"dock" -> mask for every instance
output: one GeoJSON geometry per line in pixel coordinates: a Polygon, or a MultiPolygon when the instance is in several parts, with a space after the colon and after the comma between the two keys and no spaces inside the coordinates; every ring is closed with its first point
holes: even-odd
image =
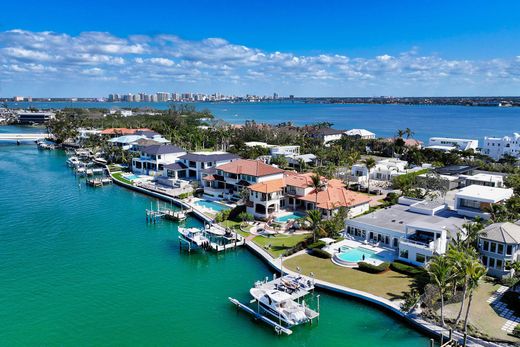
{"type": "Polygon", "coordinates": [[[303,276],[299,276],[287,275],[277,278],[276,275],[273,275],[273,280],[268,281],[267,276],[263,281],[259,281],[255,283],[255,287],[260,289],[267,290],[278,290],[283,291],[291,295],[291,300],[298,300],[304,297],[314,290],[314,280],[307,279],[303,276]]]}
{"type": "Polygon", "coordinates": [[[112,183],[112,179],[108,178],[92,178],[86,180],[86,184],[93,187],[101,187],[104,185],[110,184],[112,183]]]}
{"type": "Polygon", "coordinates": [[[248,306],[242,303],[236,299],[229,297],[230,302],[234,304],[238,308],[253,316],[255,320],[260,320],[265,323],[271,326],[275,329],[275,332],[279,335],[283,333],[290,336],[293,332],[289,329],[276,322],[265,316],[255,311],[248,306]]]}

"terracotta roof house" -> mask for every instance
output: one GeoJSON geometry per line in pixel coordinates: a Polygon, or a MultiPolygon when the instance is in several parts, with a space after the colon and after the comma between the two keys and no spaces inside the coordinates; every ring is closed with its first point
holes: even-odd
{"type": "Polygon", "coordinates": [[[323,218],[329,218],[337,212],[340,207],[346,207],[349,211],[349,216],[355,216],[368,211],[370,199],[366,195],[347,190],[342,181],[334,179],[328,180],[322,177],[322,181],[324,185],[322,190],[315,192],[311,186],[313,174],[309,173],[304,174],[300,174],[290,171],[286,171],[281,179],[276,179],[260,182],[249,186],[249,198],[247,211],[258,218],[268,219],[277,215],[282,215],[289,211],[299,213],[303,215],[308,210],[317,208],[322,212],[323,218]]]}
{"type": "Polygon", "coordinates": [[[235,200],[240,200],[243,189],[253,184],[274,180],[282,179],[284,174],[284,170],[275,167],[258,160],[250,160],[240,159],[218,166],[213,170],[207,170],[202,173],[202,178],[205,194],[226,199],[235,200]]]}

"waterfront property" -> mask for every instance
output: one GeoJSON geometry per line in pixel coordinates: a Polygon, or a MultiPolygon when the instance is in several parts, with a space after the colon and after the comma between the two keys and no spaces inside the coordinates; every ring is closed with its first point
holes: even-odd
{"type": "Polygon", "coordinates": [[[503,223],[495,223],[488,226],[484,229],[479,238],[479,250],[482,262],[486,267],[489,275],[500,278],[514,275],[514,271],[508,266],[515,261],[520,261],[520,225],[507,222],[503,223]]]}
{"type": "Polygon", "coordinates": [[[150,175],[154,176],[163,174],[164,166],[168,164],[172,164],[178,161],[179,157],[187,153],[185,149],[172,145],[154,145],[145,147],[141,149],[140,156],[132,159],[132,171],[135,173],[150,175]]]}
{"type": "Polygon", "coordinates": [[[351,181],[354,183],[367,184],[368,179],[380,181],[391,181],[394,177],[405,174],[419,171],[431,167],[426,164],[423,166],[419,167],[408,168],[408,162],[406,161],[395,158],[385,158],[377,161],[375,166],[369,171],[364,163],[358,163],[354,164],[351,169],[351,181]]]}
{"type": "Polygon", "coordinates": [[[455,211],[449,210],[445,204],[430,201],[405,198],[400,198],[399,203],[353,219],[346,220],[345,235],[356,240],[395,250],[398,259],[423,267],[434,254],[442,254],[446,252],[449,241],[455,238],[460,229],[468,221],[455,211]]]}
{"type": "Polygon", "coordinates": [[[496,137],[485,137],[482,148],[482,153],[489,156],[495,160],[499,160],[505,155],[509,155],[518,158],[520,157],[520,132],[514,132],[512,136],[496,137]]]}
{"type": "Polygon", "coordinates": [[[511,189],[500,188],[478,185],[470,185],[459,190],[455,195],[455,208],[459,214],[471,218],[480,217],[484,219],[489,219],[490,217],[488,210],[492,204],[499,204],[513,196],[513,190],[511,189]]]}
{"type": "Polygon", "coordinates": [[[330,142],[340,140],[344,134],[344,130],[339,130],[328,127],[321,127],[323,128],[314,129],[310,131],[308,136],[319,141],[324,145],[327,146],[330,142]]]}
{"type": "Polygon", "coordinates": [[[476,151],[478,147],[479,142],[475,139],[445,138],[447,137],[431,137],[429,140],[429,144],[424,148],[428,149],[437,150],[448,152],[454,150],[458,150],[463,151],[472,150],[476,151]]]}
{"type": "Polygon", "coordinates": [[[298,156],[300,153],[300,146],[296,145],[290,145],[286,146],[278,146],[272,147],[270,148],[270,152],[273,157],[280,156],[286,156],[284,157],[291,156],[298,156]]]}
{"type": "Polygon", "coordinates": [[[369,131],[365,129],[352,129],[344,132],[345,135],[351,137],[361,139],[375,139],[376,135],[372,132],[369,131]]]}
{"type": "Polygon", "coordinates": [[[187,179],[202,182],[202,171],[213,168],[239,159],[239,156],[230,153],[218,151],[213,151],[211,152],[190,152],[179,157],[179,164],[182,164],[185,168],[185,176],[187,179]]]}
{"type": "Polygon", "coordinates": [[[266,180],[249,186],[249,199],[247,205],[247,211],[252,214],[257,218],[264,219],[277,218],[278,214],[282,219],[285,215],[280,213],[282,208],[289,211],[298,211],[302,214],[311,209],[317,209],[321,211],[323,218],[329,218],[337,212],[339,208],[344,207],[348,208],[348,213],[350,217],[356,216],[369,210],[369,206],[370,198],[363,194],[350,191],[345,189],[342,181],[335,179],[328,180],[322,178],[325,187],[317,192],[311,187],[312,177],[313,173],[300,174],[286,170],[282,176],[274,179],[266,180]]]}
{"type": "Polygon", "coordinates": [[[21,112],[17,112],[17,116],[19,124],[42,124],[49,121],[50,120],[55,118],[55,113],[51,112],[33,112],[19,111],[21,112]]]}
{"type": "Polygon", "coordinates": [[[204,185],[204,193],[211,196],[236,201],[241,198],[241,192],[246,188],[252,184],[258,183],[266,181],[278,180],[283,178],[284,170],[280,169],[257,160],[248,160],[240,159],[216,167],[205,171],[202,178],[204,185]]]}

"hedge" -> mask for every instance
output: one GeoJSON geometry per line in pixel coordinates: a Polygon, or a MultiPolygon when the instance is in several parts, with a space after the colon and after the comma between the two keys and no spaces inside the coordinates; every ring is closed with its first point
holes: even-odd
{"type": "Polygon", "coordinates": [[[324,247],[326,245],[324,241],[317,241],[312,243],[307,246],[307,249],[311,250],[312,249],[320,249],[324,247]]]}
{"type": "Polygon", "coordinates": [[[312,249],[311,255],[318,257],[318,258],[329,259],[331,258],[331,254],[328,252],[324,250],[317,248],[313,248],[315,249],[312,249]]]}
{"type": "Polygon", "coordinates": [[[390,264],[390,269],[391,269],[396,272],[407,275],[412,276],[416,276],[424,274],[425,270],[416,266],[402,262],[398,261],[394,262],[390,264]]]}
{"type": "Polygon", "coordinates": [[[382,263],[376,266],[369,263],[363,262],[359,262],[358,265],[358,269],[365,272],[372,273],[380,273],[386,271],[389,267],[389,263],[385,262],[382,263]]]}

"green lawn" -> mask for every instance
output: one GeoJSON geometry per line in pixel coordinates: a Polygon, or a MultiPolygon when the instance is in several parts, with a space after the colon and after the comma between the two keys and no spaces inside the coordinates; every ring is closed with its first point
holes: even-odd
{"type": "Polygon", "coordinates": [[[226,228],[230,228],[232,229],[240,235],[244,237],[246,237],[250,235],[252,235],[247,232],[240,229],[240,222],[238,222],[230,220],[225,220],[225,221],[220,223],[220,225],[226,228]]]}
{"type": "Polygon", "coordinates": [[[310,234],[299,234],[297,235],[277,235],[269,237],[259,236],[255,237],[253,240],[256,244],[265,249],[275,258],[280,256],[287,250],[293,247],[298,243],[310,237],[310,234]]]}
{"type": "Polygon", "coordinates": [[[398,300],[402,299],[402,295],[409,290],[413,282],[413,278],[390,270],[380,274],[371,274],[354,269],[342,267],[335,264],[329,259],[322,259],[306,254],[286,259],[283,266],[296,272],[296,267],[300,267],[302,273],[307,275],[312,271],[316,278],[321,280],[359,290],[392,300],[398,300]]]}
{"type": "Polygon", "coordinates": [[[122,175],[124,173],[120,172],[117,172],[112,174],[113,178],[121,182],[132,185],[133,184],[132,181],[129,180],[124,178],[122,175]]]}
{"type": "MultiPolygon", "coordinates": [[[[487,299],[501,286],[490,282],[482,281],[475,292],[472,302],[470,311],[469,320],[470,324],[478,331],[491,337],[510,341],[520,343],[520,339],[514,337],[501,330],[501,327],[506,323],[506,319],[499,316],[487,301],[487,299]]],[[[446,317],[451,318],[455,318],[460,307],[460,303],[455,303],[446,305],[445,310],[446,317]]]]}

